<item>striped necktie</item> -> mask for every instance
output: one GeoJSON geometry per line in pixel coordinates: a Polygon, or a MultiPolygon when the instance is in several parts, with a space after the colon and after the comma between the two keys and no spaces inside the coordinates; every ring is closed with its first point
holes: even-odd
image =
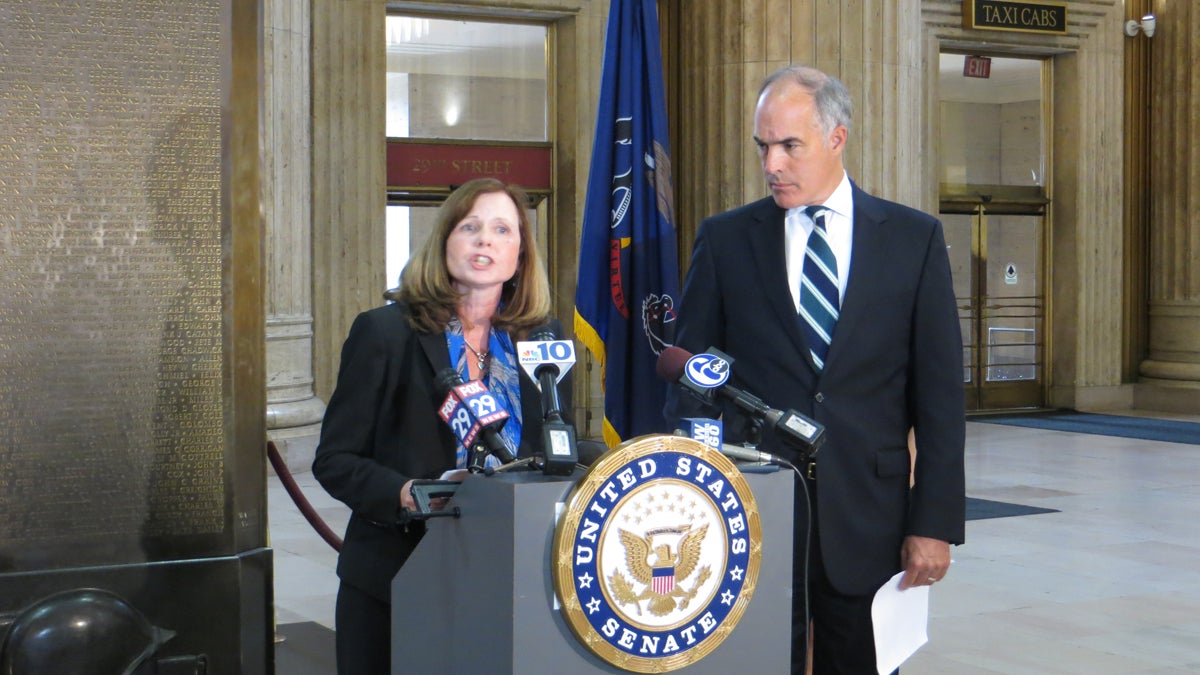
{"type": "Polygon", "coordinates": [[[839,294],[837,262],[828,241],[825,220],[828,210],[819,206],[809,206],[804,209],[815,225],[808,241],[802,271],[802,282],[800,312],[813,359],[819,371],[823,369],[834,329],[839,316],[839,294]]]}

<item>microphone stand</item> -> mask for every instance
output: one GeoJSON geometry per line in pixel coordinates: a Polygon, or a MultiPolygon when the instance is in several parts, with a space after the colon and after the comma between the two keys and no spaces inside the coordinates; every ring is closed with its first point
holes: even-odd
{"type": "Polygon", "coordinates": [[[745,415],[744,438],[743,445],[757,449],[761,442],[764,423],[762,419],[755,415],[745,415]]]}
{"type": "Polygon", "coordinates": [[[497,473],[506,472],[526,467],[538,469],[538,457],[534,456],[518,459],[493,467],[486,466],[486,460],[491,454],[484,445],[478,444],[472,450],[467,468],[469,473],[478,473],[488,477],[497,473]]]}
{"type": "Polygon", "coordinates": [[[478,473],[487,473],[486,460],[490,454],[485,446],[481,444],[476,444],[471,449],[469,453],[467,467],[468,472],[473,474],[478,473]]]}
{"type": "Polygon", "coordinates": [[[506,472],[528,466],[532,468],[536,468],[536,463],[538,458],[534,456],[530,456],[516,460],[512,462],[493,468],[484,470],[485,475],[493,475],[497,473],[506,472]]]}

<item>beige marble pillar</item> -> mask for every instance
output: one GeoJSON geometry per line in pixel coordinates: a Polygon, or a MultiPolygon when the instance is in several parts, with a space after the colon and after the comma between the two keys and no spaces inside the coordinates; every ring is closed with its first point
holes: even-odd
{"type": "Polygon", "coordinates": [[[263,197],[267,283],[265,291],[266,328],[267,432],[294,471],[308,469],[315,447],[325,403],[313,393],[311,241],[311,128],[309,112],[310,88],[310,0],[264,0],[263,197]]]}
{"type": "Polygon", "coordinates": [[[315,356],[314,391],[327,400],[335,385],[341,347],[356,313],[382,304],[387,284],[385,262],[386,149],[385,136],[386,62],[385,25],[386,5],[382,0],[311,0],[311,62],[312,188],[311,192],[313,345],[315,356]]]}
{"type": "Polygon", "coordinates": [[[1200,79],[1194,66],[1200,54],[1200,9],[1191,2],[1156,0],[1157,29],[1150,47],[1152,106],[1150,114],[1151,160],[1149,354],[1140,367],[1141,378],[1136,395],[1138,406],[1189,413],[1200,412],[1200,275],[1197,260],[1200,255],[1200,180],[1200,145],[1196,141],[1200,126],[1200,79]]]}
{"type": "Polygon", "coordinates": [[[1046,352],[1049,374],[1048,406],[1098,411],[1131,407],[1132,389],[1122,378],[1124,241],[1123,149],[1123,107],[1114,102],[1123,101],[1125,36],[1122,31],[1124,13],[1120,2],[1071,3],[1069,23],[1080,35],[1075,49],[1051,58],[1050,100],[1052,109],[1049,184],[1050,206],[1047,279],[1049,283],[1048,308],[1049,343],[1046,352]]]}

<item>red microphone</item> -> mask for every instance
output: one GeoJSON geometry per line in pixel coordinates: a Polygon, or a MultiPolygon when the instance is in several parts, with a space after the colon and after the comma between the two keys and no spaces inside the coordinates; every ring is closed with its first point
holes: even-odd
{"type": "Polygon", "coordinates": [[[506,464],[515,460],[515,455],[499,432],[509,416],[482,382],[474,380],[465,384],[456,370],[448,367],[439,372],[435,380],[435,387],[445,398],[439,410],[439,416],[448,424],[461,444],[469,449],[476,444],[482,445],[487,452],[506,464]]]}

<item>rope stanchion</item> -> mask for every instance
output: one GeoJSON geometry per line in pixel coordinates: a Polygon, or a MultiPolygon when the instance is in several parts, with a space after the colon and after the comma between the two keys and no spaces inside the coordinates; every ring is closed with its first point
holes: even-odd
{"type": "Polygon", "coordinates": [[[268,457],[276,474],[280,479],[289,495],[306,519],[323,539],[333,548],[340,553],[343,542],[341,538],[336,535],[315,511],[292,476],[273,441],[267,441],[267,448],[268,457]]]}

